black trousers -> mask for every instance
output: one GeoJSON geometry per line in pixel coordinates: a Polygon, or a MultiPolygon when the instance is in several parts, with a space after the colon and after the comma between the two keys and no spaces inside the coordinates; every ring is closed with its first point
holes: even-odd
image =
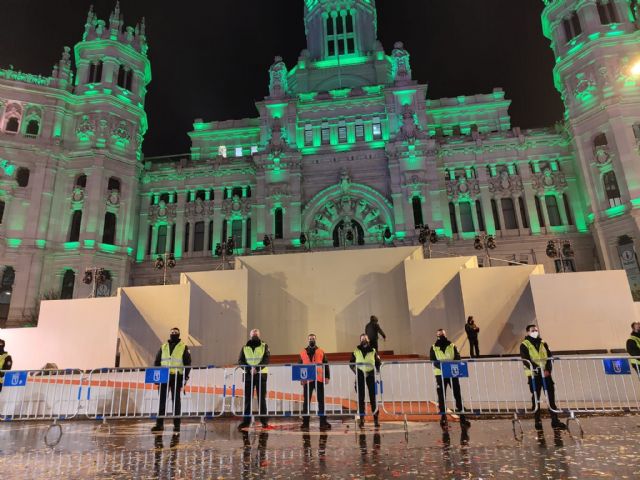
{"type": "MultiPolygon", "coordinates": [[[[634,364],[632,364],[633,369],[635,370],[639,377],[640,377],[640,365],[634,364]]],[[[0,383],[0,392],[2,387],[2,386],[0,383]]]]}
{"type": "Polygon", "coordinates": [[[536,420],[539,420],[541,415],[540,408],[541,392],[542,394],[543,384],[545,388],[545,392],[551,411],[552,420],[558,417],[554,410],[558,410],[555,400],[555,385],[551,376],[544,378],[542,373],[538,371],[532,376],[528,378],[529,389],[532,394],[532,408],[536,409],[536,397],[537,395],[538,408],[535,414],[536,420]]]}
{"type": "Polygon", "coordinates": [[[251,416],[252,412],[252,404],[253,392],[255,389],[259,404],[259,410],[262,423],[267,423],[267,418],[266,416],[267,412],[266,399],[267,393],[267,374],[259,373],[252,374],[245,372],[244,391],[244,414],[245,418],[251,416]]]}
{"type": "Polygon", "coordinates": [[[479,342],[478,338],[473,339],[471,338],[467,338],[469,339],[470,351],[470,355],[472,358],[476,358],[480,356],[479,349],[479,342]]]}
{"type": "Polygon", "coordinates": [[[318,415],[323,416],[325,412],[325,404],[324,383],[319,381],[317,382],[311,382],[303,384],[303,393],[304,397],[302,414],[308,416],[309,414],[309,409],[314,389],[316,392],[318,407],[318,415]]]}
{"type": "MultiPolygon", "coordinates": [[[[361,418],[365,417],[365,384],[368,391],[371,411],[375,413],[376,407],[375,378],[375,374],[373,371],[366,374],[361,370],[357,369],[358,404],[358,411],[361,418]]],[[[377,413],[373,415],[377,416],[377,413]]]]}
{"type": "MultiPolygon", "coordinates": [[[[166,404],[168,389],[171,394],[172,401],[171,402],[169,415],[178,416],[181,414],[181,392],[183,385],[183,374],[170,374],[168,384],[160,384],[160,400],[158,412],[158,417],[163,417],[166,412],[166,404]]],[[[157,423],[162,423],[163,419],[159,418],[157,423]]],[[[179,419],[174,419],[174,423],[179,423],[179,419]]]]}
{"type": "Polygon", "coordinates": [[[442,414],[446,413],[445,398],[445,392],[447,387],[451,387],[453,391],[457,412],[462,412],[463,408],[461,394],[459,379],[457,378],[443,378],[442,375],[435,375],[437,391],[439,413],[442,414]]]}
{"type": "Polygon", "coordinates": [[[379,349],[378,340],[377,338],[373,339],[370,339],[369,342],[371,347],[374,348],[379,354],[379,349]]]}

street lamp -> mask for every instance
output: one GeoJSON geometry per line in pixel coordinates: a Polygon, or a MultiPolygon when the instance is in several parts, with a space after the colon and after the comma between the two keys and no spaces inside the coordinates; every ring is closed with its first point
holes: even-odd
{"type": "Polygon", "coordinates": [[[104,284],[107,280],[107,274],[104,268],[100,267],[90,267],[85,270],[82,282],[88,285],[92,285],[91,292],[88,298],[93,298],[97,297],[97,292],[99,285],[104,284]]]}
{"type": "Polygon", "coordinates": [[[474,244],[474,248],[477,250],[485,250],[485,256],[487,257],[489,266],[490,267],[492,266],[491,257],[488,250],[493,250],[497,247],[495,239],[492,235],[488,235],[484,233],[475,237],[474,244]]]}
{"type": "Polygon", "coordinates": [[[221,243],[217,243],[215,249],[214,254],[218,257],[222,257],[222,270],[226,270],[226,260],[228,256],[234,256],[235,242],[232,236],[225,241],[221,243]]]}
{"type": "Polygon", "coordinates": [[[263,238],[263,245],[269,250],[271,254],[275,254],[273,236],[268,234],[265,234],[263,238]]]}
{"type": "Polygon", "coordinates": [[[158,270],[163,270],[163,285],[167,285],[167,269],[171,269],[175,268],[177,263],[175,257],[173,253],[166,253],[162,254],[159,254],[155,262],[155,268],[158,270]]]}
{"type": "Polygon", "coordinates": [[[426,246],[428,254],[428,258],[432,258],[432,252],[431,248],[432,244],[436,244],[439,240],[436,230],[430,229],[429,225],[420,225],[416,227],[420,230],[419,231],[418,240],[421,245],[426,246]]]}
{"type": "Polygon", "coordinates": [[[560,273],[566,273],[565,263],[565,259],[572,259],[575,255],[572,246],[571,242],[569,240],[553,239],[554,240],[549,240],[546,249],[546,255],[550,258],[556,259],[557,258],[560,262],[560,273]]]}
{"type": "Polygon", "coordinates": [[[300,244],[304,247],[309,251],[311,251],[311,245],[310,236],[307,236],[306,232],[301,232],[299,239],[300,240],[300,244]]]}

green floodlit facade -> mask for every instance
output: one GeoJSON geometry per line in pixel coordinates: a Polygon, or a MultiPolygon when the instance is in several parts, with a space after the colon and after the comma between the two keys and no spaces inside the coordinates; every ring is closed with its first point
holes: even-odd
{"type": "Polygon", "coordinates": [[[145,158],[141,146],[147,126],[144,104],[151,73],[144,23],[125,28],[118,6],[105,23],[90,11],[82,40],[74,48],[77,72],[71,72],[69,48],[49,78],[0,69],[1,264],[5,266],[0,294],[0,318],[15,324],[33,321],[39,299],[46,297],[87,297],[90,289],[79,280],[87,267],[98,266],[110,271],[110,288],[99,293],[114,294],[117,286],[155,284],[163,279],[152,267],[157,254],[174,253],[179,263],[173,273],[217,268],[216,245],[233,236],[237,255],[339,248],[361,248],[418,243],[416,225],[427,224],[438,232],[441,241],[432,248],[440,254],[475,254],[473,239],[483,232],[497,237],[498,248],[493,255],[506,261],[544,264],[548,272],[557,270],[559,263],[544,254],[549,239],[570,239],[575,254],[567,269],[620,268],[619,237],[639,238],[635,210],[640,206],[638,148],[640,112],[636,79],[630,70],[639,53],[635,1],[548,1],[543,14],[543,29],[558,59],[553,74],[567,108],[564,124],[525,131],[511,125],[505,92],[498,88],[489,93],[430,100],[426,86],[413,78],[409,53],[399,41],[388,53],[377,38],[377,14],[374,0],[305,0],[302,4],[308,44],[292,67],[277,57],[269,70],[268,95],[257,104],[256,118],[224,121],[196,120],[189,135],[193,145],[188,155],[145,158]]]}

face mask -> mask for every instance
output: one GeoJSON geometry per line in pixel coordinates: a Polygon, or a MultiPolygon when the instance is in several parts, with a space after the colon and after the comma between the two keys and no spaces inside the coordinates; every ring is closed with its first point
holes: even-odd
{"type": "Polygon", "coordinates": [[[532,331],[534,332],[530,332],[529,335],[530,336],[535,339],[539,337],[539,332],[537,331],[532,331]]]}
{"type": "Polygon", "coordinates": [[[179,341],[180,337],[180,334],[173,334],[173,332],[170,336],[170,340],[173,342],[175,342],[179,341]]]}
{"type": "Polygon", "coordinates": [[[314,340],[310,340],[309,342],[309,346],[311,347],[315,347],[316,345],[316,341],[314,340]]]}
{"type": "Polygon", "coordinates": [[[259,342],[260,340],[259,336],[255,335],[251,337],[251,341],[255,342],[259,342]]]}
{"type": "Polygon", "coordinates": [[[362,347],[366,347],[370,344],[366,341],[362,341],[361,344],[362,347]]]}
{"type": "Polygon", "coordinates": [[[4,352],[5,345],[4,344],[0,344],[0,353],[3,352],[4,352]]]}

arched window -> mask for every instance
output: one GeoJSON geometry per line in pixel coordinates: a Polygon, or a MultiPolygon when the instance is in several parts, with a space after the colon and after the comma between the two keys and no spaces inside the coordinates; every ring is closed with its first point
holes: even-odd
{"type": "Polygon", "coordinates": [[[205,225],[204,221],[200,221],[195,223],[194,228],[194,245],[193,252],[200,252],[204,250],[204,245],[205,225]]]}
{"type": "Polygon", "coordinates": [[[39,120],[35,119],[31,119],[28,123],[25,132],[26,135],[35,137],[39,134],[40,128],[40,124],[39,120]]]}
{"type": "Polygon", "coordinates": [[[206,197],[206,193],[205,190],[197,190],[196,193],[195,198],[201,200],[201,201],[205,201],[206,197]]]}
{"type": "Polygon", "coordinates": [[[472,214],[471,205],[469,202],[460,202],[459,205],[460,215],[460,219],[461,227],[463,232],[474,232],[475,230],[472,214]]]}
{"type": "Polygon", "coordinates": [[[61,299],[72,299],[73,297],[75,282],[75,272],[71,269],[67,269],[64,273],[62,281],[62,284],[60,296],[61,299]]]}
{"type": "Polygon", "coordinates": [[[612,207],[618,206],[622,204],[621,196],[620,191],[615,173],[611,171],[604,174],[603,179],[604,188],[606,197],[609,203],[609,206],[612,207]]]}
{"type": "Polygon", "coordinates": [[[5,203],[4,201],[0,201],[0,224],[2,224],[3,220],[4,213],[5,207],[5,203]]]}
{"type": "Polygon", "coordinates": [[[276,239],[282,239],[283,237],[284,226],[283,225],[283,212],[282,208],[277,208],[274,213],[274,230],[276,239]]]}
{"type": "Polygon", "coordinates": [[[88,80],[87,83],[97,83],[101,82],[102,78],[103,66],[103,61],[98,61],[98,62],[90,64],[88,80]]]}
{"type": "Polygon", "coordinates": [[[80,174],[82,175],[77,176],[74,183],[74,186],[84,188],[86,188],[87,176],[84,174],[80,174]]]}
{"type": "Polygon", "coordinates": [[[164,193],[159,196],[159,201],[164,201],[165,204],[169,204],[170,202],[170,197],[169,193],[164,193]]]}
{"type": "Polygon", "coordinates": [[[571,40],[582,33],[582,29],[579,18],[576,12],[573,12],[570,17],[563,19],[563,25],[567,42],[571,40]]]}
{"type": "Polygon", "coordinates": [[[167,252],[167,225],[160,225],[158,228],[156,248],[156,254],[163,254],[167,252]]]}
{"type": "Polygon", "coordinates": [[[558,226],[562,225],[562,221],[560,213],[556,196],[552,194],[545,196],[545,200],[550,226],[558,226]]]}
{"type": "Polygon", "coordinates": [[[16,179],[18,186],[23,188],[28,186],[29,181],[30,173],[29,169],[24,167],[19,167],[16,174],[16,179]]]}
{"type": "Polygon", "coordinates": [[[17,133],[19,129],[19,125],[20,123],[18,118],[16,117],[10,117],[7,121],[5,127],[5,131],[9,133],[17,133]]]}
{"type": "Polygon", "coordinates": [[[234,187],[232,191],[232,198],[236,196],[240,198],[242,198],[243,194],[243,190],[242,187],[234,187]]]}
{"type": "Polygon", "coordinates": [[[413,213],[414,221],[414,226],[416,229],[421,227],[424,223],[423,219],[422,202],[420,196],[414,196],[412,200],[413,213]]]}
{"type": "Polygon", "coordinates": [[[597,7],[601,25],[607,25],[618,22],[618,18],[614,2],[613,0],[598,0],[597,7]]]}
{"type": "Polygon", "coordinates": [[[452,233],[457,235],[458,231],[458,228],[456,216],[455,206],[451,201],[449,204],[449,210],[452,233]]]}
{"type": "Polygon", "coordinates": [[[517,220],[514,203],[512,198],[502,198],[501,203],[502,211],[505,225],[505,229],[509,230],[512,229],[518,229],[518,225],[517,220]]]}
{"type": "Polygon", "coordinates": [[[72,215],[71,223],[69,233],[68,242],[78,242],[79,240],[81,227],[82,215],[82,210],[75,210],[72,215]]]}
{"type": "Polygon", "coordinates": [[[103,244],[111,245],[115,245],[116,229],[116,215],[111,212],[106,212],[104,220],[104,225],[102,241],[103,244]]]}
{"type": "Polygon", "coordinates": [[[108,181],[108,191],[112,191],[115,190],[119,192],[121,188],[121,184],[120,180],[114,177],[110,177],[108,181]]]}

